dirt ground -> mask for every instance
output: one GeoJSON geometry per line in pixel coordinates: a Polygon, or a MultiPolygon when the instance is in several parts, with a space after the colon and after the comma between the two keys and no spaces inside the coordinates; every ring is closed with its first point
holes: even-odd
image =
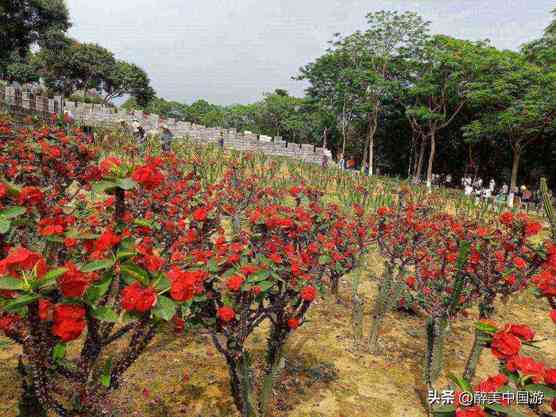
{"type": "MultiPolygon", "coordinates": [[[[337,302],[329,295],[318,300],[308,313],[310,321],[297,331],[288,342],[285,367],[275,388],[271,415],[275,417],[424,417],[426,392],[422,384],[422,367],[425,344],[423,319],[401,312],[391,313],[381,335],[381,354],[374,355],[354,349],[350,301],[351,295],[350,276],[346,276],[342,281],[341,301],[337,302]]],[[[115,398],[115,406],[124,417],[189,417],[236,416],[229,392],[227,370],[224,361],[205,335],[174,337],[169,330],[156,338],[145,354],[127,373],[125,382],[115,398]]],[[[537,303],[532,294],[525,293],[507,305],[498,305],[497,319],[501,322],[527,323],[536,329],[542,350],[534,353],[536,358],[554,366],[556,362],[556,331],[548,316],[548,307],[541,303],[537,303]]],[[[446,342],[444,373],[436,385],[440,389],[448,385],[445,374],[450,371],[461,375],[467,354],[472,345],[472,328],[477,315],[473,313],[470,317],[454,324],[446,342]]],[[[15,369],[19,348],[12,344],[6,347],[0,347],[0,417],[16,417],[20,382],[15,369]]],[[[366,335],[371,324],[372,302],[378,287],[371,271],[361,275],[360,291],[365,301],[365,317],[364,328],[366,335]]],[[[478,377],[496,374],[496,362],[489,352],[485,350],[478,368],[478,377]]],[[[263,358],[262,343],[266,334],[263,328],[250,342],[256,361],[263,358]]],[[[370,270],[378,271],[380,267],[376,264],[370,270]]]]}

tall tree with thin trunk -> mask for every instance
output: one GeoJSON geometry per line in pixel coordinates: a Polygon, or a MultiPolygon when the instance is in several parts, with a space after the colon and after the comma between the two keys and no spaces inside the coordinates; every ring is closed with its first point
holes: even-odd
{"type": "Polygon", "coordinates": [[[406,107],[406,114],[414,132],[422,137],[430,146],[426,175],[427,185],[431,184],[437,144],[440,132],[452,123],[468,101],[469,86],[478,76],[478,70],[483,56],[488,48],[485,42],[474,42],[457,39],[442,35],[436,35],[428,41],[425,47],[424,55],[409,64],[405,72],[408,76],[401,94],[401,103],[406,107]]]}
{"type": "MultiPolygon", "coordinates": [[[[526,148],[533,143],[547,139],[554,140],[554,130],[556,126],[556,73],[547,71],[543,68],[527,62],[526,57],[516,52],[491,50],[488,58],[482,66],[482,79],[472,84],[468,97],[473,105],[480,106],[483,110],[481,117],[464,127],[464,137],[471,142],[486,139],[510,148],[512,153],[512,164],[510,185],[512,190],[517,189],[520,162],[526,148]]],[[[512,206],[512,197],[508,203],[512,206]]]]}

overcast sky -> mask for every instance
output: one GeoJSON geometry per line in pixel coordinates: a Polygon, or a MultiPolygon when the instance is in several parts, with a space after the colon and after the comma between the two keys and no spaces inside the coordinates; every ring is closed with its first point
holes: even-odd
{"type": "Polygon", "coordinates": [[[305,86],[302,82],[290,80],[299,68],[321,55],[333,33],[348,34],[365,26],[365,14],[383,9],[416,11],[432,22],[432,32],[470,39],[489,39],[499,48],[517,49],[522,43],[538,37],[551,20],[550,12],[555,5],[553,0],[269,0],[67,0],[73,25],[69,35],[83,42],[96,42],[114,52],[117,58],[136,63],[147,71],[159,96],[188,103],[202,98],[217,104],[248,103],[260,99],[262,93],[284,87],[292,94],[302,96],[305,86]]]}

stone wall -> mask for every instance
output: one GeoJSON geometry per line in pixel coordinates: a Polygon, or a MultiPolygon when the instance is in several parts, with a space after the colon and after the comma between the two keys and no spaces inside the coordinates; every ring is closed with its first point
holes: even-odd
{"type": "Polygon", "coordinates": [[[59,96],[53,98],[34,96],[30,93],[16,88],[0,86],[0,101],[10,111],[22,110],[28,112],[41,113],[45,115],[49,113],[62,113],[67,110],[72,113],[79,124],[90,126],[116,126],[122,119],[130,125],[135,117],[143,126],[148,133],[158,133],[161,124],[165,123],[176,138],[186,138],[198,144],[219,143],[223,140],[224,147],[242,151],[261,152],[268,155],[289,157],[302,160],[307,162],[321,164],[325,154],[325,149],[308,144],[287,143],[279,136],[273,137],[247,132],[238,132],[234,129],[212,128],[172,119],[166,119],[154,114],[147,114],[140,111],[129,112],[109,106],[68,101],[59,96]]]}

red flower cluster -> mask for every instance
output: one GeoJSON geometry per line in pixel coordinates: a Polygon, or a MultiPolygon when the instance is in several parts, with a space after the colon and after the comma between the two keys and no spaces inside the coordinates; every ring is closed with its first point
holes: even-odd
{"type": "Polygon", "coordinates": [[[59,304],[54,307],[54,324],[52,328],[52,333],[63,341],[66,342],[73,340],[79,337],[84,329],[86,324],[85,319],[85,309],[78,305],[59,304]]]}
{"type": "Polygon", "coordinates": [[[69,270],[58,278],[59,287],[62,293],[66,297],[81,297],[85,292],[91,281],[88,275],[78,270],[73,262],[67,262],[64,266],[69,270]]]}
{"type": "Polygon", "coordinates": [[[167,275],[171,282],[170,295],[176,301],[182,302],[191,300],[196,295],[200,294],[203,290],[202,283],[208,275],[205,271],[200,270],[192,271],[182,271],[174,266],[167,275]]]}
{"type": "Polygon", "coordinates": [[[222,321],[225,323],[229,322],[235,319],[235,312],[232,308],[227,306],[223,306],[218,309],[217,313],[217,317],[222,321]]]}
{"type": "Polygon", "coordinates": [[[122,289],[122,297],[121,304],[123,309],[130,312],[135,311],[141,313],[148,311],[157,303],[157,295],[153,288],[144,288],[138,281],[122,289]]]}
{"type": "Polygon", "coordinates": [[[132,179],[147,189],[150,190],[154,189],[160,186],[164,180],[164,176],[153,163],[136,168],[132,174],[132,179]]]}

